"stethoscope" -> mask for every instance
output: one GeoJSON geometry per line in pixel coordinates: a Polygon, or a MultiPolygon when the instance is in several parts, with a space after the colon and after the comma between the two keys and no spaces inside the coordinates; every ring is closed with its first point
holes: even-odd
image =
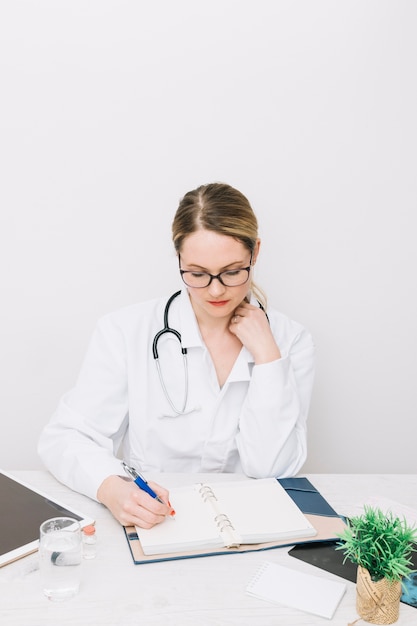
{"type": "Polygon", "coordinates": [[[167,301],[164,312],[164,328],[157,332],[153,340],[152,350],[156,365],[160,382],[165,396],[174,412],[178,415],[184,415],[187,413],[186,408],[188,397],[188,375],[187,348],[182,347],[182,341],[181,334],[177,330],[170,327],[168,319],[169,310],[172,302],[176,297],[180,295],[181,291],[177,291],[167,301]],[[159,361],[158,342],[162,336],[169,333],[173,334],[179,342],[183,359],[183,364],[185,385],[182,409],[178,410],[173,403],[170,397],[163,379],[163,377],[159,361]]]}
{"type": "MultiPolygon", "coordinates": [[[[184,415],[193,411],[186,411],[186,407],[188,399],[188,373],[187,348],[183,348],[181,334],[175,329],[170,327],[168,317],[171,304],[174,299],[180,295],[181,291],[177,291],[167,301],[164,312],[164,328],[157,332],[153,340],[152,350],[157,369],[160,382],[162,388],[165,396],[173,411],[178,415],[184,415]],[[169,333],[173,334],[179,342],[183,359],[184,378],[185,382],[184,393],[182,407],[180,410],[174,405],[166,387],[163,377],[159,361],[158,342],[162,336],[169,333]]],[[[259,306],[264,312],[268,320],[268,316],[262,304],[258,301],[259,306]]]]}

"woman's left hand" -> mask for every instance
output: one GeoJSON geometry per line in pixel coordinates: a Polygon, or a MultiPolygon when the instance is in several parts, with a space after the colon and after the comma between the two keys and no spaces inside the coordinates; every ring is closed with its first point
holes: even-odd
{"type": "Polygon", "coordinates": [[[243,301],[240,306],[236,308],[230,322],[229,329],[253,355],[256,364],[266,363],[281,358],[281,353],[272,333],[268,320],[264,311],[259,307],[243,301]]]}

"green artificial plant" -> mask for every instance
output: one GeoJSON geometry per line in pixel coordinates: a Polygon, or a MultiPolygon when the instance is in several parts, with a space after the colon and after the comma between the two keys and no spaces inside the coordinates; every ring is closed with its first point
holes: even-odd
{"type": "Polygon", "coordinates": [[[346,529],[339,536],[341,542],[336,549],[343,550],[346,558],[368,571],[372,580],[377,581],[384,578],[390,581],[396,581],[408,576],[413,571],[411,557],[412,552],[416,550],[417,534],[417,529],[409,526],[406,521],[396,517],[391,513],[384,514],[380,509],[365,506],[363,514],[349,519],[346,529]]]}

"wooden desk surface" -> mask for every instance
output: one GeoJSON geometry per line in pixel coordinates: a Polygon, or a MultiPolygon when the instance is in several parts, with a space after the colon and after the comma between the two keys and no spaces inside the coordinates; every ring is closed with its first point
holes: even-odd
{"type": "MultiPolygon", "coordinates": [[[[32,555],[0,569],[0,624],[5,626],[86,625],[103,626],[309,626],[330,624],[344,626],[358,618],[355,607],[355,584],[346,581],[347,591],[331,621],[282,606],[269,604],[245,594],[245,588],[261,561],[268,560],[320,576],[337,579],[333,575],[288,556],[288,548],[280,548],[261,555],[257,553],[210,557],[135,566],[132,561],[123,530],[103,506],[62,486],[47,471],[9,471],[35,487],[95,518],[98,538],[96,559],[83,562],[83,579],[80,594],[64,603],[51,603],[41,593],[37,555],[32,555]]],[[[417,510],[417,475],[306,475],[340,514],[353,515],[359,512],[363,503],[371,497],[388,498],[417,510]]],[[[162,476],[149,476],[168,487],[194,482],[199,477],[179,474],[166,474],[162,476]]],[[[417,609],[401,603],[398,626],[417,625],[417,609]]],[[[209,474],[210,481],[242,477],[209,474]]]]}

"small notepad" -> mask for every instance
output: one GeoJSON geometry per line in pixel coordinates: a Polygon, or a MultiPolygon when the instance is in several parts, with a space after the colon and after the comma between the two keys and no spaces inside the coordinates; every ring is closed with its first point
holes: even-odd
{"type": "Polygon", "coordinates": [[[304,573],[270,562],[264,562],[260,567],[245,589],[247,593],[260,599],[289,606],[309,613],[331,619],[338,605],[346,590],[346,584],[344,583],[304,573]]]}

